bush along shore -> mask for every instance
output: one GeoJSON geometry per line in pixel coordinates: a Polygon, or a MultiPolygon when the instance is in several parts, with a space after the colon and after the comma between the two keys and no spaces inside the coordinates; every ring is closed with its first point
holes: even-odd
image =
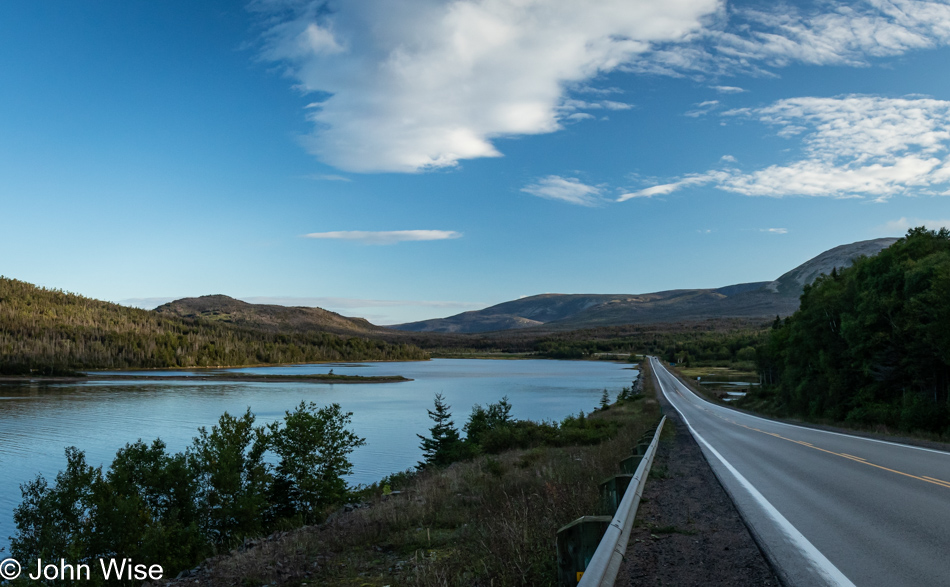
{"type": "MultiPolygon", "coordinates": [[[[210,431],[201,427],[191,446],[182,453],[169,454],[161,439],[148,444],[141,441],[122,447],[108,468],[89,466],[82,451],[72,446],[66,449],[67,467],[50,483],[42,475],[21,486],[23,500],[13,513],[17,532],[11,539],[11,555],[19,561],[65,561],[72,565],[98,570],[100,559],[131,559],[137,565],[160,565],[166,573],[179,573],[207,557],[277,528],[315,523],[323,509],[346,499],[351,490],[342,478],[353,470],[348,455],[365,441],[347,429],[351,414],[343,412],[338,404],[322,407],[302,402],[294,411],[285,413],[284,419],[265,426],[256,425],[250,409],[239,417],[225,413],[210,431]]],[[[74,583],[88,585],[131,585],[131,581],[107,581],[99,572],[74,583]]],[[[13,585],[33,584],[25,572],[13,585]]]]}
{"type": "MultiPolygon", "coordinates": [[[[255,425],[253,413],[237,417],[225,414],[211,431],[200,430],[191,447],[181,454],[168,454],[160,441],[127,445],[107,469],[89,467],[79,449],[67,449],[68,466],[51,484],[41,477],[23,486],[24,500],[16,510],[12,554],[22,560],[66,560],[92,565],[99,556],[123,556],[144,564],[162,564],[166,577],[152,585],[393,585],[542,585],[556,582],[555,533],[559,527],[599,507],[598,483],[614,473],[636,439],[659,419],[659,405],[643,395],[636,384],[617,393],[615,403],[602,399],[600,408],[555,422],[532,422],[511,418],[509,400],[473,408],[461,430],[455,426],[450,407],[438,395],[430,415],[433,427],[419,438],[424,457],[416,469],[392,475],[369,487],[349,488],[342,479],[350,468],[348,455],[364,441],[346,428],[350,417],[336,406],[301,405],[281,421],[266,427],[255,425]]],[[[90,584],[131,584],[104,581],[94,573],[90,584]]]]}
{"type": "Polygon", "coordinates": [[[419,441],[425,457],[417,469],[394,475],[354,493],[350,504],[324,511],[329,514],[323,522],[253,540],[209,560],[176,581],[157,583],[188,585],[456,585],[463,586],[552,585],[556,583],[555,533],[560,526],[599,508],[598,483],[618,472],[618,462],[629,454],[631,445],[660,418],[657,401],[627,388],[619,392],[620,399],[589,414],[572,415],[559,423],[540,423],[511,419],[506,398],[488,406],[475,406],[461,430],[455,426],[450,407],[438,396],[431,412],[432,428],[419,441]]]}

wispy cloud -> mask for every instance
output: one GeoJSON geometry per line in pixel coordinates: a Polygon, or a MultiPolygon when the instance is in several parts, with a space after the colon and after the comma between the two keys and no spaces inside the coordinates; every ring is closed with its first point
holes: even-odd
{"type": "Polygon", "coordinates": [[[603,202],[600,196],[602,189],[599,187],[585,184],[575,178],[551,175],[540,179],[534,183],[524,186],[521,191],[532,195],[548,199],[557,200],[584,206],[594,206],[603,202]]]}
{"type": "Polygon", "coordinates": [[[901,236],[906,233],[909,229],[923,226],[928,229],[933,230],[938,230],[942,228],[950,228],[950,219],[944,220],[929,220],[917,218],[913,218],[901,217],[900,219],[889,222],[877,228],[876,232],[889,236],[901,236]]]}
{"type": "Polygon", "coordinates": [[[717,100],[708,100],[695,104],[693,109],[683,114],[688,117],[700,117],[710,113],[718,108],[721,103],[717,100]]]}
{"type": "Polygon", "coordinates": [[[726,94],[736,94],[749,91],[740,87],[732,86],[717,85],[715,86],[710,86],[711,88],[719,93],[726,94]]]}
{"type": "MultiPolygon", "coordinates": [[[[947,44],[950,39],[950,4],[925,0],[905,0],[816,3],[810,11],[779,3],[765,11],[729,6],[720,0],[603,0],[593,3],[559,0],[528,2],[517,0],[456,0],[452,2],[392,2],[388,0],[347,0],[327,9],[325,0],[258,0],[252,4],[267,25],[261,59],[280,63],[301,90],[317,97],[307,110],[315,129],[305,143],[313,154],[338,168],[358,172],[414,172],[457,165],[462,160],[501,155],[494,142],[497,138],[555,132],[565,119],[578,120],[578,110],[564,107],[574,94],[596,93],[590,82],[611,71],[699,77],[746,72],[769,74],[770,70],[793,63],[864,66],[874,59],[947,44]]],[[[592,105],[605,109],[629,108],[622,102],[603,101],[592,105]]],[[[742,91],[737,86],[713,86],[721,94],[742,91]]]]}
{"type": "MultiPolygon", "coordinates": [[[[636,60],[620,67],[628,71],[672,76],[748,73],[772,75],[772,70],[796,63],[815,65],[866,66],[876,59],[900,55],[910,51],[946,45],[950,42],[950,4],[928,0],[860,0],[848,2],[815,3],[809,8],[800,8],[790,3],[771,4],[767,11],[733,5],[722,11],[701,30],[682,42],[655,45],[636,60]]],[[[734,86],[717,86],[728,93],[734,86]]]]}
{"type": "Polygon", "coordinates": [[[790,195],[825,196],[842,198],[867,196],[882,199],[913,189],[924,192],[950,181],[950,163],[947,159],[947,150],[950,145],[950,102],[931,99],[895,99],[870,96],[848,96],[837,98],[821,98],[807,97],[782,100],[764,108],[733,112],[739,116],[750,116],[777,129],[778,136],[802,139],[804,158],[786,165],[774,165],[749,174],[737,174],[721,184],[722,189],[748,195],[785,196],[790,195]]]}
{"type": "Polygon", "coordinates": [[[364,244],[387,245],[410,241],[429,241],[461,238],[462,233],[454,231],[436,230],[401,230],[399,231],[338,231],[311,233],[302,236],[306,238],[356,241],[364,244]]]}
{"type": "Polygon", "coordinates": [[[662,195],[666,195],[687,187],[707,184],[712,182],[723,181],[729,176],[729,172],[725,171],[714,170],[705,173],[697,174],[691,174],[678,180],[664,184],[656,185],[639,190],[622,194],[617,198],[616,202],[622,202],[636,198],[647,198],[662,195]]]}
{"type": "Polygon", "coordinates": [[[787,234],[789,229],[783,228],[764,228],[758,231],[763,232],[775,234],[787,234]]]}
{"type": "MultiPolygon", "coordinates": [[[[846,96],[834,98],[803,97],[781,100],[763,108],[744,108],[723,113],[724,117],[756,120],[775,129],[778,136],[801,142],[801,157],[786,164],[772,166],[745,173],[734,167],[688,175],[682,179],[640,190],[639,195],[664,194],[690,186],[712,183],[722,190],[752,196],[809,196],[843,198],[871,198],[879,202],[901,193],[932,194],[947,194],[950,187],[950,102],[926,98],[886,98],[871,96],[846,96]]],[[[723,163],[733,163],[735,158],[723,157],[723,163]]]]}

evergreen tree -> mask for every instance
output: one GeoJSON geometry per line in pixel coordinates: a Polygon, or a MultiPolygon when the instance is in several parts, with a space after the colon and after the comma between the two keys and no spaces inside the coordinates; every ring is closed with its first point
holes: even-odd
{"type": "Polygon", "coordinates": [[[452,421],[451,406],[445,403],[442,393],[436,393],[434,404],[434,410],[427,410],[429,417],[435,423],[430,429],[430,436],[426,437],[416,434],[421,440],[420,448],[422,448],[424,460],[418,463],[419,468],[436,467],[442,467],[458,460],[463,456],[463,447],[459,432],[452,421]]]}
{"type": "Polygon", "coordinates": [[[365,445],[365,440],[346,428],[352,416],[352,412],[343,412],[339,404],[335,403],[320,409],[314,402],[306,403],[302,401],[293,412],[285,412],[283,426],[278,421],[269,425],[270,448],[281,458],[275,469],[272,501],[279,510],[278,514],[288,517],[293,514],[301,515],[306,522],[311,523],[315,520],[321,507],[341,501],[346,498],[350,490],[344,477],[352,472],[352,464],[349,459],[349,454],[359,447],[365,445]]]}

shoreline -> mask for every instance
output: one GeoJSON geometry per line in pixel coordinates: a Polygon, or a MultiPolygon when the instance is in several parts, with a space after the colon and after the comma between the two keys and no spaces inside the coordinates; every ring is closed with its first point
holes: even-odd
{"type": "Polygon", "coordinates": [[[130,382],[149,381],[187,381],[254,382],[295,382],[355,384],[362,383],[389,383],[413,381],[414,380],[398,375],[382,376],[335,375],[323,374],[301,375],[267,375],[232,373],[225,374],[184,376],[184,375],[104,375],[98,376],[91,374],[85,377],[67,376],[34,377],[26,376],[0,376],[0,383],[59,383],[63,384],[87,382],[122,381],[130,382]]]}

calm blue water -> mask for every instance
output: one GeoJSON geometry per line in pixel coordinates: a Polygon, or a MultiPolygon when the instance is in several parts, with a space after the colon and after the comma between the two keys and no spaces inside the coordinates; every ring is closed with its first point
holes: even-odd
{"type": "MultiPolygon", "coordinates": [[[[270,374],[326,373],[368,375],[402,375],[415,381],[377,384],[327,384],[300,382],[235,383],[172,381],[85,383],[65,385],[0,385],[0,549],[6,546],[13,531],[12,512],[21,499],[19,485],[41,473],[51,480],[65,466],[64,447],[73,445],[85,451],[90,465],[109,464],[119,448],[130,442],[163,438],[171,452],[185,450],[201,425],[210,428],[224,411],[239,415],[249,407],[261,424],[277,420],[303,400],[323,405],[338,403],[353,414],[351,429],[368,441],[351,455],[355,467],[349,483],[371,483],[390,473],[412,468],[421,457],[417,433],[426,434],[431,425],[426,410],[432,407],[434,394],[441,391],[452,408],[456,425],[461,429],[473,405],[494,403],[507,394],[515,418],[538,420],[558,420],[581,410],[589,412],[597,406],[604,387],[614,395],[637,376],[627,365],[603,362],[528,360],[479,360],[439,359],[424,362],[314,365],[237,369],[231,371],[270,374]]],[[[191,372],[165,372],[182,376],[191,372]]]]}

